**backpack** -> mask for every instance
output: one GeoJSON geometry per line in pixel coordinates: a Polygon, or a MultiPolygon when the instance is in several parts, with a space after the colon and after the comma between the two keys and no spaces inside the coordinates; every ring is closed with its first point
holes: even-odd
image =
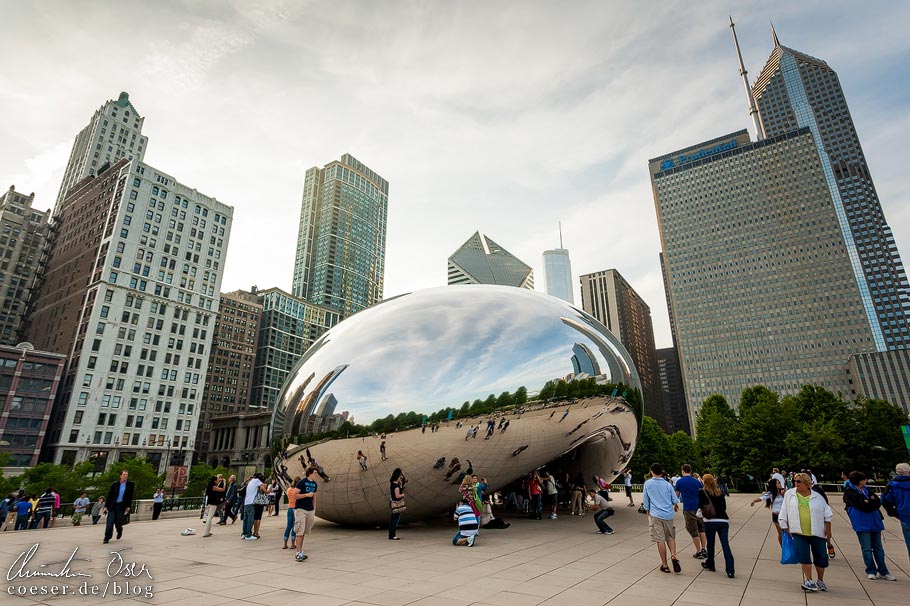
{"type": "Polygon", "coordinates": [[[882,505],[886,512],[889,517],[893,517],[895,518],[900,517],[897,510],[896,503],[892,499],[890,493],[891,486],[888,486],[882,495],[881,500],[882,505]]]}

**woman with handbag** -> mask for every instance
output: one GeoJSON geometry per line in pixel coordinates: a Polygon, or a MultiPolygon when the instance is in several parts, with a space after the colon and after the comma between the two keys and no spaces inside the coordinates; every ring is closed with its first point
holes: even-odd
{"type": "Polygon", "coordinates": [[[389,540],[399,540],[397,533],[397,528],[400,522],[401,514],[405,511],[406,507],[404,499],[404,484],[406,480],[400,468],[395,468],[390,478],[390,509],[389,540]]]}
{"type": "Polygon", "coordinates": [[[735,577],[734,559],[729,542],[729,519],[726,509],[725,497],[718,486],[714,475],[705,473],[702,477],[704,488],[698,491],[698,502],[704,521],[705,533],[707,541],[707,559],[701,564],[704,569],[715,572],[715,538],[720,540],[725,562],[725,571],[729,579],[735,577]]]}
{"type": "Polygon", "coordinates": [[[850,521],[859,541],[865,566],[865,571],[869,580],[879,578],[891,581],[898,580],[888,571],[881,536],[884,529],[883,518],[880,511],[881,501],[878,495],[866,486],[867,478],[862,472],[854,471],[848,475],[849,484],[845,488],[843,498],[850,521]]]}
{"type": "Polygon", "coordinates": [[[802,569],[804,580],[801,586],[803,590],[809,592],[828,591],[824,579],[824,573],[829,564],[827,549],[827,543],[831,535],[832,510],[822,495],[812,489],[811,479],[807,473],[797,473],[793,480],[795,488],[786,490],[778,520],[783,532],[791,536],[795,544],[798,559],[802,569]],[[812,581],[812,571],[813,563],[817,574],[817,581],[812,581]]]}

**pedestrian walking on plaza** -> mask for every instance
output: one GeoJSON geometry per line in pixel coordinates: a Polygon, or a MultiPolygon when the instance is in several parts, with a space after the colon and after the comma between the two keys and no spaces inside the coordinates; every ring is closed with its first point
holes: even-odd
{"type": "Polygon", "coordinates": [[[92,524],[96,526],[101,517],[105,507],[105,499],[103,496],[99,496],[97,502],[93,506],[91,512],[92,524]]]}
{"type": "Polygon", "coordinates": [[[389,540],[398,540],[397,531],[401,516],[406,507],[404,499],[404,488],[405,478],[400,468],[396,468],[392,473],[390,480],[390,519],[388,535],[389,540]]]}
{"type": "Polygon", "coordinates": [[[635,505],[634,500],[632,494],[632,473],[630,469],[626,469],[623,473],[623,480],[625,488],[626,495],[629,499],[628,507],[634,507],[635,505]]]}
{"type": "Polygon", "coordinates": [[[264,485],[261,473],[257,473],[247,481],[245,488],[245,494],[243,504],[243,526],[241,540],[258,540],[258,523],[261,522],[262,513],[264,506],[267,502],[268,498],[264,491],[264,485]]]}
{"type": "MultiPolygon", "coordinates": [[[[698,504],[703,514],[705,533],[707,541],[707,549],[702,567],[706,570],[715,572],[715,538],[719,539],[724,556],[726,573],[729,579],[735,577],[734,557],[729,542],[729,518],[727,513],[725,497],[718,486],[714,475],[705,473],[702,479],[704,486],[697,494],[698,504]]],[[[685,474],[677,483],[677,487],[685,478],[685,474]]]]}
{"type": "MultiPolygon", "coordinates": [[[[10,493],[4,502],[6,513],[3,519],[3,531],[16,530],[17,507],[18,499],[16,493],[10,493]]],[[[20,496],[24,493],[20,492],[20,496]]]]}
{"type": "Polygon", "coordinates": [[[571,492],[571,515],[577,515],[581,516],[585,515],[585,499],[586,487],[584,477],[584,475],[579,471],[572,480],[571,492]]]}
{"type": "Polygon", "coordinates": [[[878,495],[866,486],[867,479],[864,473],[857,471],[853,471],[848,476],[850,483],[843,495],[843,500],[854,531],[857,535],[861,548],[867,577],[870,581],[879,578],[891,581],[898,580],[888,571],[881,536],[884,527],[883,520],[880,510],[882,504],[878,495]]]}
{"type": "Polygon", "coordinates": [[[542,520],[541,483],[541,478],[537,471],[532,472],[528,481],[528,490],[530,498],[530,517],[538,520],[542,520]]]}
{"type": "Polygon", "coordinates": [[[31,501],[25,497],[26,496],[20,492],[20,496],[16,504],[16,509],[17,515],[15,529],[16,531],[27,529],[30,515],[33,510],[33,505],[31,501]]]}
{"type": "Polygon", "coordinates": [[[896,475],[888,485],[882,497],[883,503],[890,516],[899,518],[903,533],[903,537],[910,557],[910,464],[900,462],[895,469],[896,475]]]}
{"type": "Polygon", "coordinates": [[[106,506],[103,511],[107,514],[106,525],[103,542],[107,544],[112,537],[115,527],[118,541],[122,536],[123,526],[130,512],[134,494],[134,483],[128,480],[128,470],[123,469],[120,474],[120,479],[110,486],[105,502],[106,506]]]}
{"type": "Polygon", "coordinates": [[[478,533],[479,521],[470,502],[466,499],[462,499],[455,511],[453,517],[458,523],[458,530],[452,541],[454,546],[465,545],[471,547],[474,545],[478,533]]]}
{"type": "Polygon", "coordinates": [[[772,522],[777,532],[779,544],[782,544],[782,531],[778,520],[783,501],[784,490],[777,477],[773,477],[768,483],[768,490],[757,498],[750,502],[750,507],[761,501],[765,501],[765,506],[771,510],[772,522]]]}
{"type": "Polygon", "coordinates": [[[165,494],[163,488],[157,488],[153,496],[153,509],[152,520],[157,520],[160,516],[161,511],[163,507],[163,503],[165,494]]]}
{"type": "Polygon", "coordinates": [[[681,573],[681,567],[676,555],[676,547],[674,517],[678,507],[679,500],[670,482],[665,478],[662,466],[658,463],[653,463],[650,468],[651,478],[644,483],[643,490],[642,506],[649,517],[650,540],[657,545],[661,561],[661,572],[670,573],[667,557],[668,549],[674,573],[681,573]]]}
{"type": "Polygon", "coordinates": [[[546,493],[547,503],[550,509],[550,519],[557,519],[558,497],[558,484],[555,477],[552,473],[546,472],[542,478],[543,480],[543,486],[546,493]]]}
{"type": "Polygon", "coordinates": [[[313,466],[307,469],[305,478],[297,484],[298,492],[295,504],[295,519],[294,532],[296,536],[295,541],[295,560],[300,563],[309,557],[303,551],[303,544],[305,536],[311,533],[315,522],[315,505],[318,486],[316,481],[317,471],[313,466]]]}
{"type": "Polygon", "coordinates": [[[280,511],[280,505],[283,497],[282,494],[282,488],[281,484],[277,478],[273,478],[272,493],[274,504],[274,516],[278,516],[280,511]]]}
{"type": "Polygon", "coordinates": [[[293,530],[295,523],[295,509],[297,496],[299,492],[297,486],[301,478],[296,475],[292,480],[292,482],[286,493],[288,500],[288,508],[286,514],[286,525],[284,533],[283,549],[287,549],[289,540],[294,544],[296,540],[296,535],[293,530]]]}
{"type": "Polygon", "coordinates": [[[588,492],[593,502],[592,507],[596,512],[593,518],[600,534],[614,534],[613,529],[606,523],[605,519],[615,514],[615,512],[609,505],[608,501],[595,490],[591,488],[588,492]]]}
{"type": "Polygon", "coordinates": [[[237,516],[237,510],[238,494],[235,474],[229,477],[225,493],[225,500],[221,511],[221,515],[219,525],[226,525],[226,521],[229,516],[232,520],[232,524],[236,522],[237,516]]]}
{"type": "Polygon", "coordinates": [[[33,518],[29,527],[31,529],[37,528],[39,523],[43,520],[43,529],[48,528],[54,509],[55,496],[51,488],[47,488],[39,499],[33,518]]]}
{"type": "Polygon", "coordinates": [[[222,474],[218,474],[210,479],[206,492],[207,505],[206,508],[206,518],[203,535],[204,538],[212,535],[211,528],[216,513],[224,501],[224,497],[226,490],[225,481],[222,474]]]}
{"type": "Polygon", "coordinates": [[[827,543],[831,535],[832,510],[821,494],[812,490],[811,480],[807,473],[798,473],[793,476],[794,487],[785,492],[779,517],[779,521],[782,531],[789,534],[793,539],[803,575],[802,590],[811,592],[828,591],[824,580],[825,569],[830,565],[827,550],[827,543]],[[815,567],[817,581],[813,581],[812,576],[813,563],[815,567]]]}
{"type": "Polygon", "coordinates": [[[87,493],[83,492],[74,502],[74,512],[72,518],[72,522],[73,526],[77,526],[81,525],[81,520],[87,508],[91,502],[87,497],[87,493]]]}
{"type": "Polygon", "coordinates": [[[699,494],[703,487],[703,483],[692,475],[692,470],[690,464],[684,464],[681,469],[682,475],[675,483],[676,493],[683,505],[683,512],[686,530],[692,538],[695,549],[694,558],[699,559],[704,559],[708,557],[705,524],[704,518],[697,515],[700,507],[699,494]]]}
{"type": "Polygon", "coordinates": [[[380,445],[381,460],[384,461],[388,459],[388,458],[386,454],[386,442],[387,441],[383,440],[380,445]]]}
{"type": "Polygon", "coordinates": [[[368,469],[367,464],[367,458],[365,454],[359,449],[356,457],[360,465],[362,471],[366,471],[368,469]]]}

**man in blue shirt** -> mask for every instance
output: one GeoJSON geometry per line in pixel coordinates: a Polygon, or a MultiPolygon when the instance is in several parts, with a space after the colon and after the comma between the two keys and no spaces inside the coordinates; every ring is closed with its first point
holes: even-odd
{"type": "Polygon", "coordinates": [[[699,509],[698,498],[698,493],[703,487],[702,483],[691,475],[691,467],[688,463],[681,467],[682,477],[677,480],[675,487],[677,495],[683,504],[685,526],[693,540],[696,552],[693,557],[699,559],[707,559],[705,527],[703,519],[696,515],[699,509]]]}
{"type": "Polygon", "coordinates": [[[117,533],[116,538],[120,540],[123,530],[123,524],[129,514],[134,495],[134,483],[128,480],[128,470],[122,469],[119,481],[112,484],[109,488],[105,502],[107,507],[103,510],[107,515],[106,524],[103,543],[107,544],[112,537],[115,527],[117,533]]]}
{"type": "Polygon", "coordinates": [[[670,572],[667,560],[668,547],[674,572],[681,573],[681,566],[676,556],[675,527],[673,519],[678,508],[679,500],[672,486],[665,476],[661,464],[655,463],[650,467],[651,478],[644,483],[643,490],[643,507],[649,516],[649,526],[651,541],[657,544],[662,564],[660,570],[666,573],[670,572]]]}
{"type": "Polygon", "coordinates": [[[316,482],[317,470],[314,466],[306,469],[306,475],[304,479],[300,480],[296,486],[298,493],[296,499],[294,515],[295,519],[294,526],[296,552],[295,557],[296,561],[301,562],[309,557],[303,553],[302,547],[305,536],[311,533],[315,522],[315,503],[318,486],[316,482]]]}

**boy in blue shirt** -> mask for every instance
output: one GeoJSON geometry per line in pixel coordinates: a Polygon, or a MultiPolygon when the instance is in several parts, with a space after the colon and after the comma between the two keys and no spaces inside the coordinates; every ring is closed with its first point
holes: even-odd
{"type": "Polygon", "coordinates": [[[698,493],[703,487],[702,483],[691,475],[691,468],[690,464],[684,464],[681,469],[682,475],[677,481],[675,486],[677,495],[682,503],[686,530],[692,537],[696,552],[693,557],[699,559],[707,559],[706,538],[703,518],[699,518],[696,514],[699,508],[698,499],[698,493]]]}
{"type": "Polygon", "coordinates": [[[454,519],[458,521],[459,529],[452,541],[453,545],[465,545],[472,547],[478,534],[479,522],[473,509],[466,499],[462,499],[454,514],[454,519]]]}

